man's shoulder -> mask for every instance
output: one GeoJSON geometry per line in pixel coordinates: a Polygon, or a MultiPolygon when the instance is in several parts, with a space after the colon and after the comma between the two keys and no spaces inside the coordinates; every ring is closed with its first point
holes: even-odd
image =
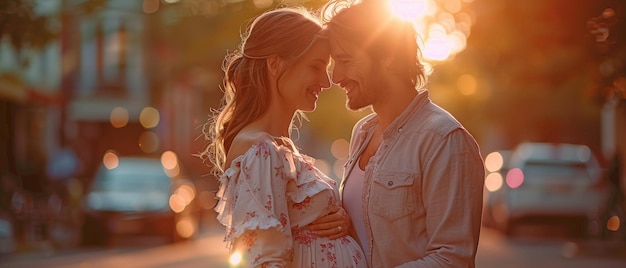
{"type": "Polygon", "coordinates": [[[414,117],[413,124],[420,129],[429,130],[433,130],[440,133],[444,135],[457,129],[464,129],[464,126],[457,120],[455,116],[448,111],[434,103],[431,102],[427,104],[426,110],[425,108],[422,112],[414,117]]]}

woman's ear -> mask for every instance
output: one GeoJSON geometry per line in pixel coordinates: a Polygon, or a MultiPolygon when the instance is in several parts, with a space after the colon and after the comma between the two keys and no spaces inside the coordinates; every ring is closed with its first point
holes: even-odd
{"type": "Polygon", "coordinates": [[[276,76],[279,72],[281,68],[282,64],[282,60],[277,56],[271,56],[273,57],[269,57],[266,62],[269,72],[272,76],[276,76]]]}

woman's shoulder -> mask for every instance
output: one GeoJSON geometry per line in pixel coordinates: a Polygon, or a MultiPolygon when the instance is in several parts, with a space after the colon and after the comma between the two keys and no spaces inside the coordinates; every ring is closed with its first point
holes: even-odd
{"type": "Polygon", "coordinates": [[[252,132],[243,132],[239,134],[234,138],[228,153],[227,152],[227,157],[226,166],[230,166],[230,163],[237,158],[244,155],[253,147],[258,144],[267,143],[272,143],[273,137],[265,132],[256,131],[252,132]]]}

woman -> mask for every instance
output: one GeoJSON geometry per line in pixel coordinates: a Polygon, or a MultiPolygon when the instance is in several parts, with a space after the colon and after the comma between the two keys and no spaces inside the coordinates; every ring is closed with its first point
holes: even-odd
{"type": "Polygon", "coordinates": [[[211,161],[220,179],[219,201],[215,209],[218,213],[217,219],[227,227],[225,240],[230,251],[241,253],[246,267],[366,267],[363,253],[356,241],[346,233],[347,227],[335,226],[340,238],[335,239],[319,236],[306,225],[325,215],[336,212],[339,206],[339,198],[336,183],[314,167],[312,159],[300,153],[290,138],[294,120],[302,116],[302,112],[315,110],[319,93],[330,85],[327,69],[330,58],[328,41],[320,37],[321,25],[309,12],[299,8],[283,8],[264,13],[256,18],[243,36],[239,49],[225,58],[224,105],[209,122],[207,138],[210,142],[207,148],[201,155],[211,161]]]}

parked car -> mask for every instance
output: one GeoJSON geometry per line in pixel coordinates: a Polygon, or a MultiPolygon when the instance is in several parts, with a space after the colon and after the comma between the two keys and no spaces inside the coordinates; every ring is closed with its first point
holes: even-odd
{"type": "Polygon", "coordinates": [[[174,242],[190,238],[196,235],[198,231],[201,213],[194,183],[183,174],[175,155],[171,152],[164,153],[161,158],[139,157],[119,157],[110,151],[104,158],[85,197],[83,204],[85,215],[85,220],[83,226],[83,244],[104,244],[110,241],[114,236],[139,235],[161,235],[166,237],[168,242],[174,242]]]}
{"type": "Polygon", "coordinates": [[[584,227],[583,231],[589,231],[593,224],[597,224],[607,204],[608,192],[607,184],[603,181],[602,170],[596,158],[588,146],[584,145],[571,144],[539,143],[526,142],[518,145],[513,151],[508,162],[504,164],[504,173],[502,187],[488,193],[487,212],[495,225],[507,234],[512,234],[516,226],[525,220],[546,219],[568,219],[575,223],[582,223],[579,227],[584,227]]]}

